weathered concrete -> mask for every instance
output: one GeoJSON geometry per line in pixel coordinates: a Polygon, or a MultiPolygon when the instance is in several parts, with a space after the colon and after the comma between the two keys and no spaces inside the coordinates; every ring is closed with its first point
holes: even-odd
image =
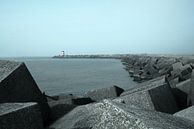
{"type": "Polygon", "coordinates": [[[55,121],[66,114],[70,111],[76,107],[80,105],[83,105],[88,104],[94,102],[94,101],[90,99],[92,98],[87,98],[80,96],[71,95],[65,94],[59,94],[61,95],[53,96],[48,98],[49,102],[48,103],[51,109],[50,121],[52,122],[55,121]],[[55,99],[50,99],[53,98],[55,99]]]}
{"type": "Polygon", "coordinates": [[[190,64],[192,68],[193,70],[194,68],[194,63],[190,63],[190,64]]]}
{"type": "Polygon", "coordinates": [[[167,129],[192,129],[194,128],[194,124],[192,121],[170,115],[163,113],[148,110],[140,109],[123,104],[114,102],[109,100],[104,100],[101,102],[77,107],[60,119],[50,126],[50,128],[61,129],[115,129],[167,129]]]}
{"type": "Polygon", "coordinates": [[[189,80],[186,80],[177,84],[176,83],[176,88],[185,93],[188,95],[190,92],[190,85],[191,79],[187,79],[189,80]]]}
{"type": "Polygon", "coordinates": [[[49,97],[47,97],[47,98],[49,105],[50,106],[60,104],[76,105],[83,105],[88,104],[94,102],[91,98],[80,96],[71,95],[65,94],[60,94],[55,96],[49,97]],[[52,98],[54,99],[51,99],[52,98]]]}
{"type": "Polygon", "coordinates": [[[192,70],[191,80],[190,87],[190,92],[189,96],[190,100],[189,100],[192,105],[194,105],[194,70],[192,70]]]}
{"type": "Polygon", "coordinates": [[[172,114],[178,111],[178,110],[175,99],[174,98],[172,94],[171,89],[168,84],[161,84],[163,85],[159,85],[159,86],[147,89],[144,89],[140,91],[134,92],[130,94],[123,96],[121,96],[113,100],[115,101],[127,104],[128,105],[134,105],[140,108],[146,108],[144,109],[154,110],[167,113],[171,113],[172,114]]]}
{"type": "Polygon", "coordinates": [[[194,122],[194,106],[192,106],[190,107],[185,109],[178,112],[173,115],[176,116],[188,119],[194,122]]]}
{"type": "Polygon", "coordinates": [[[27,68],[24,63],[16,62],[12,61],[8,61],[0,60],[0,103],[15,102],[36,102],[39,104],[43,118],[44,122],[45,121],[48,119],[50,110],[45,97],[41,92],[33,78],[27,68]]]}
{"type": "Polygon", "coordinates": [[[175,63],[176,63],[176,59],[174,58],[160,57],[158,57],[158,60],[156,66],[157,64],[158,69],[168,68],[170,66],[175,63]]]}
{"type": "Polygon", "coordinates": [[[55,121],[63,116],[69,112],[76,107],[78,106],[74,105],[60,103],[48,103],[50,104],[51,112],[50,119],[49,120],[50,122],[48,123],[51,123],[55,121]]]}
{"type": "Polygon", "coordinates": [[[85,95],[85,97],[88,97],[95,101],[98,101],[109,98],[114,98],[119,96],[124,90],[121,88],[117,86],[113,86],[111,87],[99,89],[88,91],[85,95]]]}
{"type": "Polygon", "coordinates": [[[188,65],[184,65],[182,70],[180,74],[179,80],[182,81],[186,80],[190,78],[191,78],[192,68],[190,64],[186,64],[188,65]]]}
{"type": "Polygon", "coordinates": [[[172,65],[173,69],[172,73],[171,71],[172,76],[177,77],[179,75],[183,68],[183,64],[180,62],[176,62],[178,63],[175,63],[172,65]]]}
{"type": "Polygon", "coordinates": [[[183,109],[188,107],[189,106],[188,103],[188,99],[190,98],[188,98],[190,91],[190,83],[191,79],[188,79],[188,80],[178,83],[175,88],[172,89],[173,93],[174,96],[178,105],[179,109],[183,109]]]}
{"type": "Polygon", "coordinates": [[[179,80],[182,81],[189,79],[191,75],[192,69],[191,65],[189,64],[184,65],[180,62],[178,62],[172,65],[173,69],[173,71],[171,71],[171,72],[172,77],[176,78],[174,77],[179,77],[179,80]]]}
{"type": "Polygon", "coordinates": [[[156,78],[142,83],[133,88],[130,89],[123,92],[120,96],[123,96],[128,95],[135,92],[142,91],[147,89],[147,90],[152,88],[157,87],[161,85],[166,84],[166,81],[165,76],[160,76],[162,77],[158,77],[156,78]]]}
{"type": "Polygon", "coordinates": [[[43,129],[41,113],[40,112],[39,106],[35,103],[4,103],[0,104],[0,129],[43,129]]]}
{"type": "Polygon", "coordinates": [[[171,88],[176,88],[176,86],[179,82],[179,77],[175,77],[177,78],[173,78],[171,79],[169,78],[167,79],[169,84],[171,88]]]}

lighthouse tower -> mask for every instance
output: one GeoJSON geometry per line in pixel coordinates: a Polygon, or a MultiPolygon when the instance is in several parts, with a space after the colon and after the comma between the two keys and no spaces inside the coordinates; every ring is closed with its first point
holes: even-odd
{"type": "Polygon", "coordinates": [[[61,51],[61,57],[64,57],[65,55],[64,51],[61,51]]]}

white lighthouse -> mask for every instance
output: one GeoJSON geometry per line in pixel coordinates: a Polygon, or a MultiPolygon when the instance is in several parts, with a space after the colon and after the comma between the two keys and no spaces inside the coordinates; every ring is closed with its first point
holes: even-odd
{"type": "Polygon", "coordinates": [[[64,57],[65,55],[64,51],[61,51],[61,57],[64,57]]]}

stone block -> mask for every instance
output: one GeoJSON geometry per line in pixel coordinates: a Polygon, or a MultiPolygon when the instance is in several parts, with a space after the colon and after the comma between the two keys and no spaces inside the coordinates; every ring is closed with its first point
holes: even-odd
{"type": "Polygon", "coordinates": [[[188,65],[183,66],[183,68],[180,74],[179,79],[181,81],[187,80],[187,79],[191,78],[192,68],[190,64],[186,64],[188,65]]]}
{"type": "Polygon", "coordinates": [[[121,88],[117,86],[113,86],[111,87],[99,89],[88,91],[85,95],[85,97],[89,97],[90,98],[94,101],[99,101],[105,99],[118,97],[124,90],[121,88]]]}
{"type": "Polygon", "coordinates": [[[188,104],[188,100],[189,98],[188,97],[190,93],[190,83],[191,79],[188,79],[188,80],[181,82],[177,84],[176,83],[176,87],[172,89],[174,97],[175,97],[177,104],[179,108],[179,109],[183,109],[188,107],[189,106],[188,104]]]}
{"type": "Polygon", "coordinates": [[[176,116],[184,118],[190,120],[194,122],[194,106],[190,106],[192,107],[189,107],[174,114],[174,116],[176,116]]]}
{"type": "Polygon", "coordinates": [[[181,62],[176,62],[178,63],[173,64],[173,71],[171,71],[171,75],[174,77],[179,77],[179,80],[182,81],[189,79],[191,75],[192,69],[191,65],[189,64],[187,64],[183,66],[181,62]]]}
{"type": "Polygon", "coordinates": [[[194,123],[191,121],[171,115],[163,113],[150,110],[139,109],[131,106],[120,103],[115,102],[108,100],[104,100],[100,102],[77,107],[73,109],[73,110],[51,125],[50,128],[59,129],[113,129],[146,129],[150,128],[155,129],[191,129],[194,127],[194,123]]]}
{"type": "Polygon", "coordinates": [[[148,81],[141,83],[133,88],[130,89],[123,92],[123,94],[122,92],[120,96],[124,96],[132,93],[144,90],[149,89],[160,86],[161,85],[166,84],[166,80],[165,76],[160,76],[162,77],[158,77],[148,81]]]}
{"type": "Polygon", "coordinates": [[[194,70],[192,70],[191,81],[190,86],[190,90],[189,99],[191,100],[189,100],[192,105],[194,105],[194,70]]]}
{"type": "Polygon", "coordinates": [[[168,79],[170,78],[167,79],[169,84],[171,88],[175,88],[177,86],[175,85],[179,83],[179,78],[177,76],[176,78],[168,79]]]}
{"type": "Polygon", "coordinates": [[[94,102],[94,101],[90,99],[92,98],[89,98],[78,96],[62,94],[61,94],[57,96],[52,96],[52,98],[56,98],[54,99],[56,100],[51,99],[51,97],[48,98],[50,98],[48,103],[49,103],[50,109],[51,107],[50,123],[54,122],[55,121],[66,114],[70,111],[76,107],[80,105],[83,105],[88,104],[94,102]],[[57,98],[57,101],[56,99],[57,98]]]}
{"type": "Polygon", "coordinates": [[[59,94],[61,95],[58,95],[50,97],[51,96],[47,97],[48,101],[50,107],[52,107],[52,105],[62,104],[75,105],[83,105],[88,104],[94,102],[91,98],[81,96],[69,95],[63,94],[59,94]]]}
{"type": "Polygon", "coordinates": [[[28,70],[24,63],[19,62],[9,61],[0,60],[0,103],[15,102],[37,102],[40,107],[42,116],[44,121],[45,121],[49,118],[49,114],[50,112],[49,107],[47,103],[46,97],[42,94],[36,83],[28,70]]]}
{"type": "Polygon", "coordinates": [[[50,105],[51,111],[50,120],[49,118],[49,123],[52,123],[66,114],[76,107],[76,105],[73,105],[61,103],[57,102],[59,103],[49,103],[50,105]]]}
{"type": "Polygon", "coordinates": [[[113,100],[119,102],[119,101],[128,105],[132,105],[137,107],[146,109],[150,110],[154,110],[158,111],[172,114],[178,111],[178,108],[175,100],[173,95],[172,94],[171,89],[168,84],[163,84],[161,85],[156,87],[135,92],[132,93],[124,96],[121,96],[113,100]]]}
{"type": "Polygon", "coordinates": [[[172,58],[168,58],[162,57],[158,59],[157,64],[156,64],[158,69],[162,69],[170,67],[170,66],[176,62],[176,59],[172,58]]]}
{"type": "Polygon", "coordinates": [[[193,70],[194,68],[194,63],[190,63],[190,64],[192,68],[193,70]]]}
{"type": "Polygon", "coordinates": [[[190,85],[191,79],[187,79],[189,80],[186,80],[177,84],[176,83],[176,88],[185,93],[188,95],[190,92],[190,85]]]}
{"type": "Polygon", "coordinates": [[[0,106],[0,129],[43,129],[43,123],[40,110],[38,105],[35,103],[1,103],[0,106]]]}

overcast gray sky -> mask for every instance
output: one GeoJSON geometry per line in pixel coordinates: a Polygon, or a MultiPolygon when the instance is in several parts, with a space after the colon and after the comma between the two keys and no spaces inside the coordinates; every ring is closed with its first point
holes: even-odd
{"type": "Polygon", "coordinates": [[[149,53],[194,54],[194,0],[55,0],[0,0],[0,56],[51,56],[59,54],[62,49],[69,54],[92,54],[141,53],[149,53]]]}

